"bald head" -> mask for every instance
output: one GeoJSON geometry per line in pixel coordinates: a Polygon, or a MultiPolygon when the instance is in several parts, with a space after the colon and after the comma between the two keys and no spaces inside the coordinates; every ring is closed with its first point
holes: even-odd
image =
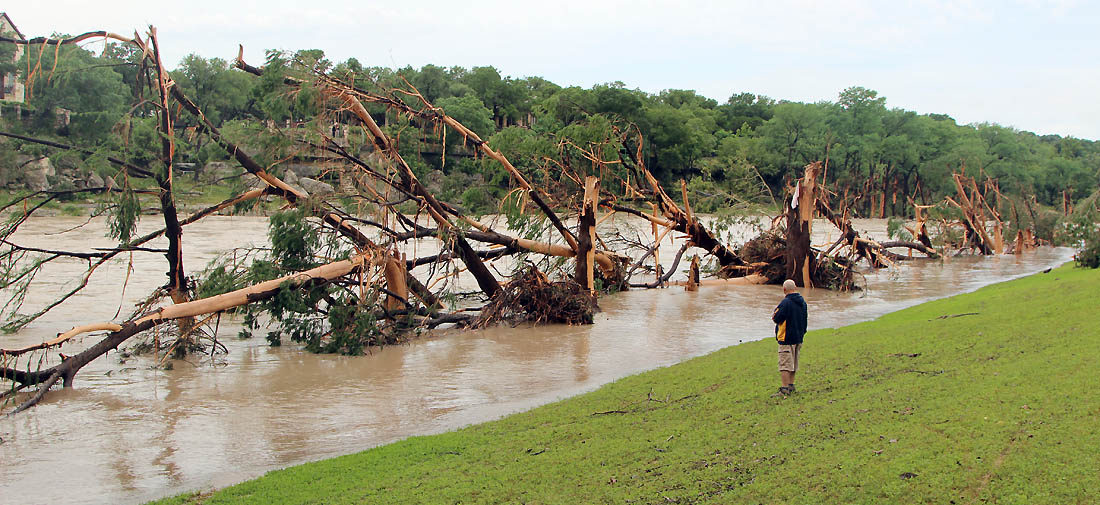
{"type": "Polygon", "coordinates": [[[783,284],[783,290],[784,294],[788,294],[796,292],[797,288],[795,281],[790,279],[786,279],[783,284]]]}

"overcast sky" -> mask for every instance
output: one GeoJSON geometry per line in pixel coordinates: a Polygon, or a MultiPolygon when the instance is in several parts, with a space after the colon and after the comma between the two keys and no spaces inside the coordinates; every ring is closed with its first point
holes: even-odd
{"type": "Polygon", "coordinates": [[[127,34],[156,25],[166,60],[175,63],[191,51],[205,57],[234,58],[240,43],[250,64],[262,64],[264,49],[321,49],[335,63],[353,56],[366,66],[495,66],[506,77],[541,76],[560,85],[587,87],[616,80],[651,93],[666,89],[693,89],[722,103],[732,94],[746,91],[794,101],[836,100],[839,91],[853,84],[877,90],[890,107],[950,115],[961,123],[991,122],[1039,133],[1100,140],[1100,2],[1065,0],[1039,1],[853,1],[602,1],[378,1],[340,2],[193,0],[186,2],[40,0],[8,3],[4,8],[26,37],[62,33],[73,34],[102,29],[127,34]]]}

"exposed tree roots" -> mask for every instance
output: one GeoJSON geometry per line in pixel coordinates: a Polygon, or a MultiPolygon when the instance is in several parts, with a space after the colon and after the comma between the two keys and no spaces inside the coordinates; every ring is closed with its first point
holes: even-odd
{"type": "Polygon", "coordinates": [[[591,324],[597,307],[596,297],[575,281],[571,279],[552,281],[543,273],[533,266],[529,266],[502,288],[502,292],[497,296],[481,311],[481,315],[475,323],[474,327],[484,327],[504,322],[514,323],[529,322],[537,323],[591,324]]]}

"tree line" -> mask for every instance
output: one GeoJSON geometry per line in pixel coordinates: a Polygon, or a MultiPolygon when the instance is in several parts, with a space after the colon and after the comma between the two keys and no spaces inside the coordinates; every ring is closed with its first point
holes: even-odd
{"type": "MultiPolygon", "coordinates": [[[[640,91],[620,82],[565,88],[541,77],[512,78],[491,66],[398,68],[364,66],[354,58],[334,64],[319,49],[293,52],[268,51],[262,77],[237,70],[231,61],[188,54],[170,74],[176,85],[193,98],[212,123],[245,138],[257,122],[279,126],[317,120],[316,94],[305,88],[289,94],[282,81],[295,72],[327,72],[349,83],[397,88],[408,84],[530,173],[547,170],[537,163],[565,145],[577,147],[577,157],[598,155],[585,146],[607,145],[624,123],[636,125],[641,140],[616,146],[637,156],[663,184],[671,184],[683,178],[698,196],[700,211],[714,211],[742,198],[760,198],[762,188],[778,195],[808,162],[825,160],[825,185],[857,215],[880,217],[909,214],[912,203],[933,203],[954,192],[950,173],[962,170],[975,177],[997,179],[1001,190],[1051,206],[1085,198],[1096,190],[1100,163],[1100,142],[1027,132],[989,123],[960,125],[949,116],[891,108],[876,91],[856,86],[840,91],[836,100],[807,103],[780,100],[748,92],[732,94],[723,104],[690,90],[640,91]]],[[[108,43],[100,54],[72,45],[46,51],[27,50],[17,68],[26,80],[32,120],[10,127],[41,135],[67,137],[70,143],[94,147],[142,164],[158,157],[152,107],[139,99],[152,94],[136,77],[142,60],[132,47],[108,43]],[[69,123],[59,128],[56,113],[68,109],[69,123]]],[[[446,138],[414,121],[377,107],[371,110],[400,140],[402,151],[418,171],[465,177],[448,197],[476,207],[509,191],[507,179],[483,171],[483,161],[469,155],[462,138],[446,138]],[[483,184],[488,191],[470,191],[470,181],[483,184]]],[[[224,157],[198,134],[186,136],[189,118],[181,116],[179,161],[201,163],[224,157]]]]}

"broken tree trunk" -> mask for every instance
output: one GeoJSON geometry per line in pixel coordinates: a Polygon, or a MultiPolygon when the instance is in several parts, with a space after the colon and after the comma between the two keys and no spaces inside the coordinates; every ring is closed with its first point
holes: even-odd
{"type": "Polygon", "coordinates": [[[791,198],[786,205],[786,224],[787,243],[785,263],[787,267],[787,278],[794,280],[799,287],[815,287],[813,282],[816,259],[812,251],[810,242],[815,205],[819,198],[816,180],[823,164],[819,161],[806,165],[803,177],[796,185],[791,198]]]}
{"type": "Polygon", "coordinates": [[[958,207],[963,213],[961,224],[963,224],[966,243],[977,250],[983,255],[990,255],[997,252],[997,245],[987,232],[985,225],[986,221],[985,216],[984,201],[973,180],[961,174],[955,173],[953,177],[956,186],[958,201],[947,197],[948,202],[958,207]]]}
{"type": "Polygon", "coordinates": [[[599,179],[590,175],[585,182],[585,189],[579,221],[578,237],[576,250],[577,254],[575,280],[591,294],[595,295],[594,271],[594,264],[596,233],[596,218],[595,214],[599,192],[599,179]]]}
{"type": "Polygon", "coordinates": [[[688,280],[686,281],[685,288],[686,291],[697,291],[701,282],[701,275],[699,261],[699,256],[697,255],[693,255],[689,266],[688,280]]]}
{"type": "Polygon", "coordinates": [[[913,203],[915,214],[915,227],[909,230],[910,232],[916,240],[929,249],[933,249],[933,245],[927,231],[926,220],[924,213],[924,211],[934,206],[928,205],[918,205],[913,203]]]}
{"type": "MultiPolygon", "coordinates": [[[[182,248],[182,228],[178,220],[173,194],[173,160],[175,156],[175,140],[173,128],[172,110],[168,88],[175,86],[162,64],[161,54],[155,28],[150,26],[148,44],[135,37],[135,42],[143,46],[153,64],[159,101],[157,115],[162,147],[161,156],[164,171],[154,171],[155,178],[161,191],[159,197],[162,215],[165,223],[165,235],[168,240],[168,249],[166,256],[169,266],[167,274],[169,279],[164,289],[175,304],[190,301],[190,289],[184,267],[182,248]]],[[[191,346],[183,339],[190,339],[195,320],[188,318],[181,318],[177,323],[180,333],[179,341],[175,348],[178,353],[183,353],[191,346]]]]}

